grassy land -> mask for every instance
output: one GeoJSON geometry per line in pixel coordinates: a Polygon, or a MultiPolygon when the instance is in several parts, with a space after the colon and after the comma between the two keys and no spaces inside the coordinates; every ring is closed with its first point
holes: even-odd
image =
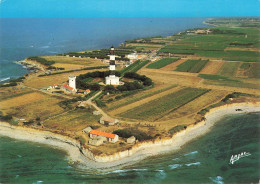
{"type": "Polygon", "coordinates": [[[240,63],[238,62],[226,62],[220,69],[218,72],[219,75],[229,76],[232,77],[230,76],[235,76],[235,74],[238,68],[240,63]]]}
{"type": "Polygon", "coordinates": [[[199,73],[207,63],[209,61],[207,60],[188,60],[183,63],[177,66],[177,69],[174,71],[188,72],[195,73],[199,73]]]}
{"type": "Polygon", "coordinates": [[[215,85],[227,86],[234,87],[245,88],[260,89],[260,86],[255,84],[249,83],[245,83],[237,79],[234,79],[229,77],[218,75],[203,74],[199,74],[198,77],[202,77],[201,78],[210,80],[211,81],[207,81],[203,82],[206,84],[215,85]]]}
{"type": "Polygon", "coordinates": [[[229,78],[229,77],[218,75],[204,74],[199,74],[198,77],[200,77],[204,79],[206,79],[218,81],[226,81],[239,82],[239,80],[229,78]]]}
{"type": "Polygon", "coordinates": [[[251,78],[258,78],[259,80],[260,76],[260,71],[259,73],[260,69],[260,63],[253,63],[250,68],[249,71],[248,77],[249,76],[251,78]]]}
{"type": "Polygon", "coordinates": [[[42,120],[50,116],[64,112],[64,109],[59,106],[58,103],[63,100],[63,99],[46,95],[42,93],[37,92],[33,92],[31,93],[25,93],[21,95],[17,96],[13,96],[12,98],[7,99],[0,102],[1,109],[3,112],[14,116],[14,117],[23,118],[27,120],[32,119],[34,119],[40,116],[42,120]]]}
{"type": "Polygon", "coordinates": [[[50,119],[45,122],[45,126],[48,128],[63,130],[68,130],[75,131],[83,129],[86,127],[95,123],[100,119],[100,116],[96,116],[92,115],[92,111],[88,109],[81,109],[79,108],[72,111],[70,111],[64,114],[50,119]]]}
{"type": "Polygon", "coordinates": [[[180,59],[178,58],[165,58],[163,59],[162,59],[156,62],[152,63],[147,66],[147,68],[158,69],[163,67],[167,65],[177,61],[178,60],[180,59]]]}
{"type": "Polygon", "coordinates": [[[157,94],[158,94],[165,91],[175,87],[178,85],[175,84],[165,88],[159,89],[158,90],[147,93],[141,94],[137,96],[129,98],[125,100],[120,103],[117,103],[113,105],[108,107],[108,108],[106,109],[110,111],[121,107],[135,102],[151,96],[157,94]]]}
{"type": "Polygon", "coordinates": [[[185,88],[178,91],[162,97],[151,101],[147,103],[130,110],[119,115],[126,118],[137,119],[152,121],[153,121],[163,116],[188,103],[191,101],[207,92],[208,90],[203,89],[191,88],[185,88]]]}

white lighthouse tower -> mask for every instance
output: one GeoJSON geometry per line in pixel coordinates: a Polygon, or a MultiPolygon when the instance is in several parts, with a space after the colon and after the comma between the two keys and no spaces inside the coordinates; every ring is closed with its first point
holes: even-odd
{"type": "Polygon", "coordinates": [[[69,75],[69,86],[75,90],[76,90],[76,76],[74,75],[69,75]]]}
{"type": "Polygon", "coordinates": [[[115,52],[113,45],[110,50],[110,64],[109,68],[110,72],[109,76],[106,77],[105,80],[106,85],[119,85],[119,77],[115,76],[115,59],[116,57],[114,52],[115,52]]]}

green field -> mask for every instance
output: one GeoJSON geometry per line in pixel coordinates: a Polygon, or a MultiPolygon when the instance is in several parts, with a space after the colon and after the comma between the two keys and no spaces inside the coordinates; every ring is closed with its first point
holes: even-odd
{"type": "Polygon", "coordinates": [[[218,72],[219,75],[230,76],[230,77],[235,76],[235,72],[236,72],[239,66],[240,62],[226,62],[220,69],[218,72]]]}
{"type": "Polygon", "coordinates": [[[189,54],[207,57],[219,58],[223,58],[224,60],[241,61],[256,62],[260,62],[260,53],[253,51],[231,50],[224,51],[224,49],[228,47],[243,48],[259,48],[260,46],[259,38],[260,30],[256,28],[236,28],[219,27],[215,28],[211,28],[212,32],[208,35],[193,35],[183,36],[181,40],[176,41],[171,45],[167,45],[158,52],[163,52],[177,54],[189,54]]]}
{"type": "Polygon", "coordinates": [[[162,59],[156,62],[152,63],[147,66],[147,68],[155,69],[159,69],[165,66],[177,61],[178,60],[180,59],[178,58],[165,58],[163,59],[162,59]]]}
{"type": "Polygon", "coordinates": [[[252,63],[242,63],[240,67],[240,69],[242,69],[246,70],[250,68],[251,64],[252,63]]]}
{"type": "Polygon", "coordinates": [[[188,60],[183,63],[177,66],[177,69],[174,71],[187,72],[194,73],[198,73],[203,69],[206,64],[207,64],[208,60],[188,60]]]}
{"type": "Polygon", "coordinates": [[[157,90],[152,92],[142,94],[138,94],[140,95],[133,97],[134,96],[130,96],[130,98],[125,99],[123,102],[115,104],[106,109],[109,110],[113,110],[121,107],[135,102],[143,99],[157,94],[165,91],[175,87],[178,85],[175,84],[173,85],[172,85],[168,87],[160,89],[157,90]]]}
{"type": "Polygon", "coordinates": [[[239,80],[232,79],[228,77],[219,75],[204,74],[199,74],[198,77],[205,79],[207,79],[217,81],[226,81],[239,82],[239,80]]]}
{"type": "Polygon", "coordinates": [[[60,129],[65,129],[63,130],[69,129],[67,130],[76,129],[81,129],[89,125],[90,124],[97,122],[100,118],[102,116],[96,116],[92,115],[92,112],[88,109],[76,109],[71,111],[70,111],[60,116],[59,115],[53,118],[49,119],[45,121],[45,126],[48,127],[60,129]]]}
{"type": "Polygon", "coordinates": [[[125,68],[120,71],[121,75],[121,76],[128,72],[136,72],[144,66],[149,62],[151,61],[148,60],[144,61],[138,60],[136,61],[132,64],[129,66],[125,68]]]}
{"type": "MultiPolygon", "coordinates": [[[[202,77],[200,78],[211,80],[209,81],[204,81],[205,84],[214,85],[228,86],[232,87],[245,88],[260,89],[260,86],[250,83],[245,83],[239,80],[235,79],[225,76],[217,75],[203,74],[199,74],[198,77],[202,77]]],[[[259,72],[255,75],[258,75],[259,77],[259,72]]]]}
{"type": "Polygon", "coordinates": [[[156,120],[169,113],[186,104],[209,91],[205,89],[191,88],[185,88],[178,91],[162,97],[151,101],[149,102],[132,109],[121,114],[119,115],[122,117],[134,119],[138,119],[152,121],[156,120]]]}
{"type": "Polygon", "coordinates": [[[248,76],[251,78],[260,78],[260,63],[253,63],[250,67],[248,76]]]}

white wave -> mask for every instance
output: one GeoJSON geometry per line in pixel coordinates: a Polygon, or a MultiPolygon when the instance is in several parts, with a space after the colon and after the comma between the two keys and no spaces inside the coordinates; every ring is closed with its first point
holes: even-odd
{"type": "Polygon", "coordinates": [[[21,175],[16,175],[15,179],[16,178],[17,178],[21,175]]]}
{"type": "Polygon", "coordinates": [[[170,169],[175,169],[182,166],[181,164],[171,164],[173,165],[169,165],[170,169]]]}
{"type": "Polygon", "coordinates": [[[8,80],[10,80],[10,77],[6,77],[8,78],[1,78],[0,81],[1,82],[8,80]]]}
{"type": "Polygon", "coordinates": [[[54,54],[59,53],[55,51],[48,51],[49,53],[53,53],[54,54]]]}
{"type": "Polygon", "coordinates": [[[194,163],[184,164],[187,166],[198,165],[202,164],[200,162],[196,162],[194,163]]]}
{"type": "Polygon", "coordinates": [[[41,180],[38,181],[31,184],[38,184],[43,183],[43,181],[39,181],[41,180]]]}
{"type": "Polygon", "coordinates": [[[155,171],[160,172],[156,174],[156,178],[158,178],[162,179],[166,178],[166,174],[167,175],[164,170],[159,170],[161,169],[155,171]]]}
{"type": "Polygon", "coordinates": [[[41,48],[46,49],[50,47],[49,45],[40,47],[41,48]]]}
{"type": "Polygon", "coordinates": [[[215,183],[220,184],[224,184],[223,177],[219,176],[218,176],[215,178],[209,177],[209,179],[215,183]]]}
{"type": "Polygon", "coordinates": [[[107,172],[105,173],[101,173],[101,175],[113,174],[114,173],[120,173],[118,174],[128,172],[130,170],[116,170],[114,171],[107,172]]]}
{"type": "Polygon", "coordinates": [[[171,160],[177,161],[181,159],[179,158],[175,158],[171,160]]]}
{"type": "Polygon", "coordinates": [[[16,155],[20,158],[23,156],[20,155],[16,155]]]}
{"type": "Polygon", "coordinates": [[[147,169],[131,169],[134,171],[147,171],[147,169]]]}
{"type": "Polygon", "coordinates": [[[189,153],[184,154],[184,156],[186,156],[196,154],[198,153],[198,151],[194,151],[189,153]]]}

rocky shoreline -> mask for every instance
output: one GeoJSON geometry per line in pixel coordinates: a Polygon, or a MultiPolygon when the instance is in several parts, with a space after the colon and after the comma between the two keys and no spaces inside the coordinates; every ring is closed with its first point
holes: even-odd
{"type": "Polygon", "coordinates": [[[185,144],[198,137],[210,131],[214,124],[222,118],[228,115],[255,112],[260,112],[260,102],[255,103],[238,103],[228,104],[211,109],[205,116],[205,121],[197,122],[199,123],[189,125],[186,129],[175,134],[169,139],[159,139],[138,143],[128,150],[116,153],[112,155],[95,155],[89,150],[82,148],[79,142],[69,137],[45,131],[24,127],[11,125],[5,122],[0,122],[0,135],[26,141],[30,141],[49,145],[62,150],[66,151],[70,159],[70,163],[77,163],[81,166],[94,169],[111,169],[111,167],[121,167],[125,165],[128,165],[141,160],[147,157],[160,154],[179,149],[185,144]]]}

